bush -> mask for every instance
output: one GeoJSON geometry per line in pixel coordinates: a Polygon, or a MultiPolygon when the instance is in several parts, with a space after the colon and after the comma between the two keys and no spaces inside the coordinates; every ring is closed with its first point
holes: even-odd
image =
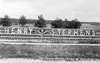
{"type": "Polygon", "coordinates": [[[61,19],[57,19],[51,23],[51,26],[54,28],[63,28],[63,23],[61,19]]]}
{"type": "Polygon", "coordinates": [[[80,28],[81,24],[77,19],[75,19],[71,21],[70,21],[66,19],[64,20],[66,21],[62,21],[62,19],[57,19],[51,23],[51,26],[54,28],[72,28],[73,29],[80,28]]]}
{"type": "Polygon", "coordinates": [[[25,16],[21,16],[19,21],[19,25],[20,24],[23,26],[27,24],[27,20],[26,20],[25,16]]]}
{"type": "Polygon", "coordinates": [[[0,23],[2,26],[7,26],[5,27],[10,26],[11,26],[11,23],[9,18],[6,14],[4,18],[3,17],[0,23]]]}
{"type": "Polygon", "coordinates": [[[74,28],[72,29],[80,28],[81,24],[77,19],[75,19],[71,21],[66,21],[64,22],[68,25],[66,26],[65,24],[65,28],[74,28]]]}
{"type": "Polygon", "coordinates": [[[37,22],[36,21],[34,26],[39,28],[43,28],[46,27],[46,22],[41,14],[40,16],[38,16],[39,21],[38,19],[37,22]]]}

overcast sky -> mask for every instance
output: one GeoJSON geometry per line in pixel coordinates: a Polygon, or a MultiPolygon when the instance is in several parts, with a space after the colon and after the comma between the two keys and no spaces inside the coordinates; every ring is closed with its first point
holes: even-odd
{"type": "Polygon", "coordinates": [[[76,18],[80,21],[88,21],[92,22],[96,21],[99,22],[100,20],[100,0],[0,0],[0,17],[2,17],[6,14],[8,15],[12,18],[19,18],[21,15],[25,15],[27,19],[28,18],[33,19],[37,19],[37,16],[41,14],[43,14],[44,18],[47,19],[56,19],[57,17],[63,19],[68,18],[66,19],[71,20],[76,18]]]}

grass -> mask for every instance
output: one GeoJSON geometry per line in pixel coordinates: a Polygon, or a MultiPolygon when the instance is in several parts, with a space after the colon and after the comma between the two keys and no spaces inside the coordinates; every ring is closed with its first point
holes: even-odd
{"type": "Polygon", "coordinates": [[[97,40],[92,39],[88,40],[79,40],[79,44],[100,44],[100,40],[97,40]]]}
{"type": "Polygon", "coordinates": [[[55,57],[60,58],[66,58],[64,59],[69,58],[87,58],[96,59],[100,59],[100,46],[82,46],[68,45],[24,45],[26,44],[20,45],[14,45],[0,44],[0,54],[1,58],[31,58],[38,59],[42,57],[43,58],[47,57],[48,58],[57,58],[55,57]]]}

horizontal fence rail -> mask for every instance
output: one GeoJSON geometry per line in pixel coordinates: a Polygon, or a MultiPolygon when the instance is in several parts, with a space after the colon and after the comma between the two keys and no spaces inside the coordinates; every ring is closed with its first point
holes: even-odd
{"type": "Polygon", "coordinates": [[[0,42],[0,44],[6,44],[19,45],[24,45],[22,44],[29,45],[57,45],[55,46],[60,45],[64,45],[67,46],[65,45],[70,46],[100,46],[100,44],[67,44],[63,43],[65,44],[61,43],[60,44],[54,43],[18,43],[6,42],[0,42]]]}

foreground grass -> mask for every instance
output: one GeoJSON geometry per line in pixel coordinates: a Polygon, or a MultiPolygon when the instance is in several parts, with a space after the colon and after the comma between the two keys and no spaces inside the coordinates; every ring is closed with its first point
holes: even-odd
{"type": "Polygon", "coordinates": [[[63,59],[70,58],[85,58],[96,59],[100,59],[100,46],[81,46],[77,45],[79,46],[75,45],[24,45],[26,44],[20,45],[14,45],[0,44],[0,54],[1,58],[32,58],[36,59],[43,58],[65,58],[63,59]]]}

